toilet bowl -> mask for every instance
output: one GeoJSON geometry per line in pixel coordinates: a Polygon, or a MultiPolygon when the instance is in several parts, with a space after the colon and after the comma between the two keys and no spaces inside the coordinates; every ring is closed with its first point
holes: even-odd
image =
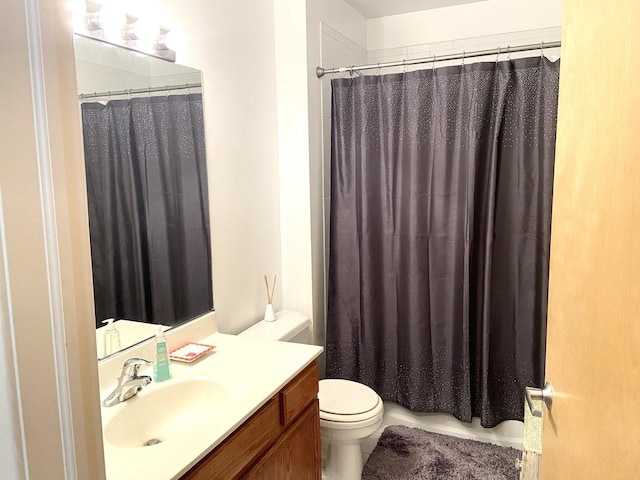
{"type": "Polygon", "coordinates": [[[361,442],[375,432],[381,426],[383,413],[383,402],[377,394],[371,388],[353,381],[338,379],[324,379],[319,382],[320,428],[321,437],[326,446],[325,473],[327,480],[360,480],[362,472],[363,464],[361,448],[361,442]]]}
{"type": "MultiPolygon", "coordinates": [[[[371,388],[353,381],[338,379],[324,379],[319,382],[320,431],[323,444],[323,451],[327,451],[324,473],[326,480],[360,480],[363,466],[361,447],[361,442],[375,432],[381,426],[383,413],[383,401],[371,388]]],[[[299,312],[287,311],[278,311],[276,315],[276,321],[271,322],[261,321],[239,334],[246,337],[301,343],[309,343],[311,321],[299,312]]]]}

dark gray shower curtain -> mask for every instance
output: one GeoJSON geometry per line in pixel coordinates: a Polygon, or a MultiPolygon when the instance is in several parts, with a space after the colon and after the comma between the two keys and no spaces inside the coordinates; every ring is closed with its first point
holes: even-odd
{"type": "Polygon", "coordinates": [[[430,69],[408,73],[333,80],[331,202],[327,337],[327,376],[357,380],[372,387],[383,397],[415,411],[449,413],[466,422],[478,416],[487,428],[509,419],[523,419],[524,386],[543,384],[544,370],[550,228],[559,66],[539,57],[519,60],[430,69]]]}
{"type": "Polygon", "coordinates": [[[166,325],[173,325],[213,309],[206,162],[201,94],[163,96],[110,101],[105,105],[98,103],[82,103],[82,113],[95,303],[97,327],[104,318],[127,319],[166,325]]]}

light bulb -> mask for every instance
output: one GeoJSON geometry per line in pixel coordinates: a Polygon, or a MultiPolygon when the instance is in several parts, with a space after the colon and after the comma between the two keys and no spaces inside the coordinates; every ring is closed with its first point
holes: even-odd
{"type": "Polygon", "coordinates": [[[166,35],[164,41],[166,47],[174,51],[181,51],[185,49],[188,44],[188,38],[185,32],[179,29],[171,29],[166,35]]]}
{"type": "Polygon", "coordinates": [[[118,31],[122,29],[126,23],[126,13],[121,7],[113,3],[109,3],[100,8],[98,16],[98,20],[103,30],[108,31],[118,31]]]}
{"type": "Polygon", "coordinates": [[[133,29],[135,37],[139,40],[144,43],[151,44],[156,40],[160,32],[160,29],[157,23],[147,17],[142,17],[137,20],[133,29]]]}

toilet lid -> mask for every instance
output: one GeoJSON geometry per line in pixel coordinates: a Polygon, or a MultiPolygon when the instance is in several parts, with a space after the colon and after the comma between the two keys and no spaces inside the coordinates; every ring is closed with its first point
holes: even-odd
{"type": "Polygon", "coordinates": [[[318,397],[320,406],[320,410],[329,413],[341,415],[354,415],[367,412],[375,408],[380,401],[379,397],[374,390],[362,384],[348,380],[338,379],[324,379],[319,382],[319,390],[318,397]]]}

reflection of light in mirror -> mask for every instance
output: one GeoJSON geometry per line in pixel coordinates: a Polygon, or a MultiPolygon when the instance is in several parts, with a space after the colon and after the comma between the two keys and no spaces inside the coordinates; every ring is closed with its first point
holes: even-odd
{"type": "Polygon", "coordinates": [[[133,28],[133,32],[136,39],[150,46],[156,39],[160,33],[160,29],[158,25],[155,21],[148,17],[142,17],[137,20],[133,28]]]}
{"type": "Polygon", "coordinates": [[[166,47],[172,50],[179,52],[184,50],[188,44],[188,38],[185,32],[179,29],[173,29],[167,33],[164,40],[166,47]]]}

